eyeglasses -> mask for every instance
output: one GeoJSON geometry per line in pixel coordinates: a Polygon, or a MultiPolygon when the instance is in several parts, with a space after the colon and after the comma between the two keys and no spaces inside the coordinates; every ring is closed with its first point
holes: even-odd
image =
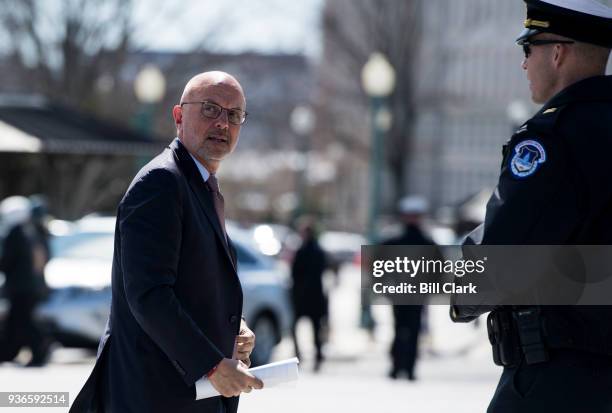
{"type": "Polygon", "coordinates": [[[526,60],[530,56],[531,52],[531,46],[535,46],[553,44],[571,44],[575,41],[567,40],[553,40],[555,39],[547,40],[543,39],[541,40],[524,41],[521,45],[522,45],[524,54],[526,60]]]}
{"type": "Polygon", "coordinates": [[[227,111],[228,121],[232,124],[236,125],[240,125],[244,123],[248,114],[247,112],[239,109],[231,109],[225,108],[215,103],[207,101],[197,101],[195,102],[184,102],[180,103],[181,107],[186,104],[201,104],[201,115],[207,118],[213,119],[217,119],[221,115],[224,110],[227,111]]]}

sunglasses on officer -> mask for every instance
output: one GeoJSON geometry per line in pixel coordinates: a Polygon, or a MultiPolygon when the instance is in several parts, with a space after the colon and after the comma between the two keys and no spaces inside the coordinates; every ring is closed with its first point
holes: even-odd
{"type": "Polygon", "coordinates": [[[247,112],[240,109],[231,109],[225,108],[213,102],[207,101],[197,101],[193,102],[184,102],[180,103],[181,107],[187,104],[201,104],[200,112],[202,116],[211,119],[217,119],[222,113],[225,110],[227,113],[229,123],[236,125],[240,125],[244,123],[248,114],[247,112]]]}
{"type": "Polygon", "coordinates": [[[526,60],[530,56],[531,52],[531,47],[536,46],[554,44],[571,44],[576,42],[569,40],[541,39],[543,40],[537,40],[525,41],[520,45],[522,45],[525,58],[526,60]]]}

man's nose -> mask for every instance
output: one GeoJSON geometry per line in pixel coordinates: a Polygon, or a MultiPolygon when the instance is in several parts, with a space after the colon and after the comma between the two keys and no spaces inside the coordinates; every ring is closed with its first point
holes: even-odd
{"type": "Polygon", "coordinates": [[[228,111],[224,109],[221,112],[221,113],[217,119],[215,121],[215,126],[220,129],[228,129],[229,125],[228,116],[228,111]]]}
{"type": "Polygon", "coordinates": [[[527,70],[527,58],[525,58],[522,60],[521,67],[523,70],[527,70]]]}

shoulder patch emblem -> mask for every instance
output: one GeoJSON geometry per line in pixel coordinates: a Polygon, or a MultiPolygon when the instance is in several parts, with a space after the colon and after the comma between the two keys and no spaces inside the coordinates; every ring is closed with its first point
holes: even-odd
{"type": "Polygon", "coordinates": [[[510,164],[509,165],[512,175],[518,178],[525,178],[535,173],[541,164],[543,164],[546,160],[546,153],[543,146],[538,142],[534,140],[526,140],[517,144],[514,149],[514,153],[510,160],[510,164]]]}

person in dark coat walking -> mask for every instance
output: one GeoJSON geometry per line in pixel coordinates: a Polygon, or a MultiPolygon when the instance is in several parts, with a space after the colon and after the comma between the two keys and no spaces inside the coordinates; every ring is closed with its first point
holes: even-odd
{"type": "MultiPolygon", "coordinates": [[[[414,371],[418,353],[418,341],[422,326],[423,305],[393,305],[394,321],[394,338],[391,349],[392,367],[388,377],[395,379],[403,372],[405,373],[411,382],[416,379],[414,371]]],[[[401,235],[383,242],[383,245],[435,245],[433,241],[425,235],[422,229],[422,221],[428,206],[426,200],[420,196],[403,197],[398,206],[400,217],[404,227],[401,235]]]]}
{"type": "Polygon", "coordinates": [[[315,371],[319,370],[323,360],[322,347],[322,329],[328,313],[328,303],[323,287],[322,277],[327,265],[326,256],[318,242],[314,221],[309,220],[301,222],[300,231],[303,241],[301,247],[297,250],[293,261],[291,274],[293,279],[292,296],[295,317],[292,330],[296,356],[300,358],[300,353],[296,333],[296,325],[300,318],[307,317],[313,325],[315,346],[316,350],[315,371]]]}
{"type": "Polygon", "coordinates": [[[15,196],[3,200],[2,207],[3,215],[20,215],[10,228],[4,241],[0,261],[0,269],[6,276],[4,288],[7,297],[10,303],[4,334],[0,343],[0,361],[12,361],[24,346],[32,351],[32,358],[26,366],[37,367],[44,365],[48,358],[50,341],[34,318],[34,311],[36,307],[47,295],[47,288],[44,277],[44,269],[50,257],[47,231],[41,220],[42,209],[38,207],[34,216],[32,213],[30,201],[26,198],[15,196]]]}

